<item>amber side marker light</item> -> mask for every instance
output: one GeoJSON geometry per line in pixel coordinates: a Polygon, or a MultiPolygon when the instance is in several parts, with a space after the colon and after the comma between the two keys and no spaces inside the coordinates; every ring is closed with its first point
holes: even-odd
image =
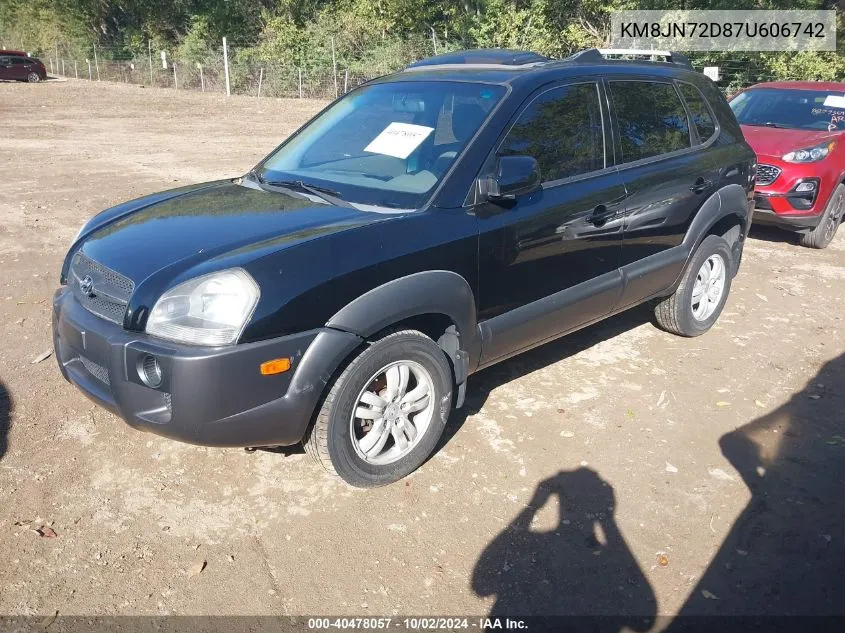
{"type": "Polygon", "coordinates": [[[291,362],[290,358],[280,358],[264,362],[260,366],[260,373],[263,375],[271,375],[283,373],[289,370],[291,366],[291,362]]]}

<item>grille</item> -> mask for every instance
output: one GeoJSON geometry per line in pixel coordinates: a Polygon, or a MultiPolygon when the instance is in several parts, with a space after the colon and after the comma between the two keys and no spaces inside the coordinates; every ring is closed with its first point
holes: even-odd
{"type": "Polygon", "coordinates": [[[110,385],[110,381],[107,369],[85,357],[80,355],[79,358],[82,364],[91,375],[107,385],[110,385]]]}
{"type": "Polygon", "coordinates": [[[768,185],[775,181],[781,172],[781,169],[773,165],[759,164],[757,170],[756,183],[763,186],[768,185]]]}
{"type": "Polygon", "coordinates": [[[108,268],[92,260],[79,251],[74,257],[71,263],[69,281],[74,295],[84,308],[90,312],[114,323],[121,324],[130,298],[134,289],[134,284],[131,280],[108,268]],[[89,277],[93,285],[89,293],[82,292],[81,282],[89,277]]]}
{"type": "Polygon", "coordinates": [[[170,393],[164,392],[164,399],[166,408],[172,413],[172,397],[170,393]]]}

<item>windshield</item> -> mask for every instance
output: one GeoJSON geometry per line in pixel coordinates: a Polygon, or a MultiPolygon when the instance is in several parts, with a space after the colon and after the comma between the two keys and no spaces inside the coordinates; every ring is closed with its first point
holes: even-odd
{"type": "Polygon", "coordinates": [[[730,106],[740,123],[746,125],[756,125],[811,130],[845,130],[845,94],[812,90],[774,89],[759,88],[740,93],[730,102],[730,106]]]}
{"type": "Polygon", "coordinates": [[[331,190],[344,200],[361,204],[406,209],[418,208],[422,205],[503,95],[506,89],[494,85],[454,82],[394,82],[363,87],[349,94],[323,113],[262,163],[257,173],[266,183],[298,181],[331,190]]]}

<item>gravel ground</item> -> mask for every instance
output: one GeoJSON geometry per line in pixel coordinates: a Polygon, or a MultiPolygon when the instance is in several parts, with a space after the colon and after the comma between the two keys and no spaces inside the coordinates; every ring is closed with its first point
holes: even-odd
{"type": "Polygon", "coordinates": [[[69,81],[29,85],[0,83],[0,271],[0,437],[0,614],[350,614],[625,613],[624,622],[638,630],[662,626],[652,616],[691,613],[843,611],[838,563],[845,559],[842,488],[845,442],[843,410],[845,229],[825,252],[800,248],[780,232],[753,233],[721,322],[706,336],[688,341],[655,330],[648,310],[641,307],[471,377],[465,409],[453,415],[445,445],[413,477],[383,489],[359,492],[328,476],[305,455],[197,448],[137,432],[90,402],[61,378],[53,359],[33,362],[50,349],[50,302],[65,249],[83,220],[105,207],[148,192],[242,173],[323,105],[319,102],[232,97],[69,81]]]}

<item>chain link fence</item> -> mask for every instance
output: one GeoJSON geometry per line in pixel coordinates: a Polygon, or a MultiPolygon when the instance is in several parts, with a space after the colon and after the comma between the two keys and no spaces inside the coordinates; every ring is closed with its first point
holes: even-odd
{"type": "Polygon", "coordinates": [[[229,46],[226,56],[222,49],[202,56],[202,61],[174,58],[151,47],[146,55],[127,56],[92,46],[91,54],[85,57],[57,46],[40,57],[51,75],[82,80],[119,82],[147,86],[223,94],[233,94],[277,98],[332,99],[376,77],[395,72],[412,61],[444,51],[444,47],[435,44],[427,49],[407,48],[393,58],[374,61],[361,60],[348,64],[340,60],[329,66],[307,63],[300,65],[254,59],[240,59],[229,46]],[[228,69],[228,88],[226,75],[228,69]]]}
{"type": "MultiPolygon", "coordinates": [[[[127,56],[118,52],[92,47],[91,54],[84,57],[58,47],[41,57],[51,75],[83,80],[120,82],[165,88],[277,98],[332,99],[373,78],[396,71],[415,60],[458,48],[458,44],[432,42],[430,46],[408,46],[396,51],[392,57],[346,63],[340,59],[327,66],[324,61],[306,61],[298,65],[258,59],[254,48],[243,48],[250,51],[249,59],[242,58],[237,47],[229,46],[225,56],[222,48],[203,55],[201,61],[174,58],[150,47],[146,55],[127,56]],[[228,90],[226,77],[228,61],[228,90]]],[[[708,64],[692,61],[696,70],[701,71],[705,65],[718,65],[720,78],[717,84],[729,95],[755,83],[778,80],[806,80],[806,71],[799,62],[787,64],[775,74],[760,58],[745,56],[730,57],[708,64]]],[[[324,50],[320,60],[331,59],[324,50]]]]}

